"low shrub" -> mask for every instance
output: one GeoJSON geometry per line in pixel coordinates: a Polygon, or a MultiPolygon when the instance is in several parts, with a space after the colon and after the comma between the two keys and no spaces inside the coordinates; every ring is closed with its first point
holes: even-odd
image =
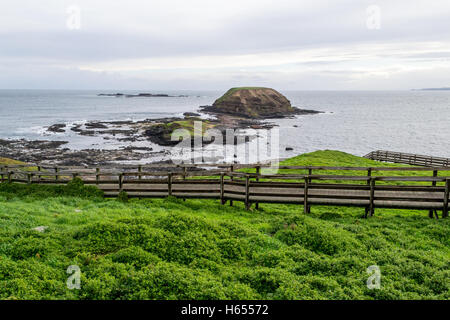
{"type": "Polygon", "coordinates": [[[118,195],[117,200],[121,202],[126,203],[129,201],[129,197],[127,192],[122,190],[123,191],[120,191],[118,195]]]}

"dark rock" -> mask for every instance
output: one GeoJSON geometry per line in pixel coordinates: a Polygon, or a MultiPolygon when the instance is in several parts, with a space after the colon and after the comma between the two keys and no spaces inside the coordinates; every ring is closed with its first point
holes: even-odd
{"type": "Polygon", "coordinates": [[[147,151],[151,151],[154,149],[150,147],[144,147],[130,146],[126,146],[128,147],[124,147],[123,150],[133,151],[136,150],[147,151]]]}
{"type": "Polygon", "coordinates": [[[102,134],[110,134],[114,136],[117,134],[119,134],[127,136],[133,135],[136,131],[136,130],[129,129],[131,130],[125,129],[108,129],[110,130],[97,131],[97,133],[102,134]]]}
{"type": "Polygon", "coordinates": [[[127,98],[134,97],[171,97],[167,94],[158,94],[144,93],[140,93],[136,95],[132,94],[130,94],[126,95],[127,98]]]}
{"type": "MultiPolygon", "coordinates": [[[[131,136],[133,137],[119,138],[115,139],[118,141],[125,142],[135,142],[139,140],[137,137],[131,136]]],[[[107,137],[102,138],[104,139],[107,137]]],[[[112,138],[107,138],[110,139],[112,138]]]]}
{"type": "Polygon", "coordinates": [[[66,130],[62,129],[66,127],[66,124],[55,124],[48,127],[47,131],[58,133],[64,133],[65,131],[66,130]]]}
{"type": "Polygon", "coordinates": [[[89,136],[94,136],[96,133],[96,131],[92,130],[80,130],[79,133],[80,135],[89,136]]]}
{"type": "Polygon", "coordinates": [[[182,114],[186,117],[199,117],[200,115],[200,114],[192,112],[186,112],[182,114]]]}
{"type": "MultiPolygon", "coordinates": [[[[127,120],[123,121],[111,121],[106,124],[117,125],[129,125],[135,123],[131,120],[127,120]]],[[[107,122],[102,122],[105,123],[107,122]]]]}
{"type": "Polygon", "coordinates": [[[76,125],[70,129],[72,131],[77,132],[81,132],[84,130],[80,129],[82,125],[80,124],[78,124],[76,125]]]}
{"type": "Polygon", "coordinates": [[[156,124],[151,126],[144,132],[144,136],[148,137],[148,139],[152,142],[162,146],[173,146],[177,145],[180,141],[171,141],[171,135],[173,131],[181,127],[181,126],[175,123],[171,126],[164,124],[156,124]]]}
{"type": "Polygon", "coordinates": [[[122,97],[125,95],[121,93],[110,94],[106,94],[100,93],[102,94],[98,94],[98,96],[109,96],[122,97]]]}
{"type": "Polygon", "coordinates": [[[125,97],[129,98],[138,97],[187,97],[187,95],[183,95],[173,96],[166,94],[154,94],[148,93],[130,94],[116,93],[112,94],[106,93],[101,93],[97,95],[99,96],[118,97],[125,97]]]}
{"type": "Polygon", "coordinates": [[[100,122],[88,122],[90,123],[86,123],[86,125],[85,125],[87,129],[104,129],[109,128],[106,125],[100,122]]]}
{"type": "Polygon", "coordinates": [[[95,149],[73,150],[60,147],[68,142],[64,141],[57,141],[35,140],[31,141],[23,139],[15,140],[4,140],[0,139],[0,154],[4,157],[32,163],[37,163],[57,165],[77,166],[82,165],[102,165],[111,164],[111,161],[137,161],[148,158],[155,154],[161,154],[161,152],[150,152],[153,148],[145,148],[135,147],[142,152],[133,152],[132,147],[127,149],[109,150],[95,149]]]}

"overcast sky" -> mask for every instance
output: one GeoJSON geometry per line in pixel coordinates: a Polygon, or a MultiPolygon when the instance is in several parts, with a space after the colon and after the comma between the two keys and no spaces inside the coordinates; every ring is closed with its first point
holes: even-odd
{"type": "Polygon", "coordinates": [[[450,0],[326,0],[279,0],[275,1],[259,0],[75,0],[3,1],[0,7],[0,88],[71,89],[225,89],[235,86],[266,86],[284,90],[358,90],[403,89],[450,86],[450,0]]]}

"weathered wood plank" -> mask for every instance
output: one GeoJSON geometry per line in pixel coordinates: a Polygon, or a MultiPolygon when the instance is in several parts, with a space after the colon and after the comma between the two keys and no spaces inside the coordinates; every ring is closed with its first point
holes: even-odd
{"type": "Polygon", "coordinates": [[[398,152],[386,151],[377,150],[370,153],[363,157],[365,157],[374,160],[390,162],[424,166],[435,167],[440,166],[444,167],[448,167],[450,162],[449,158],[420,155],[408,153],[402,153],[398,152]]]}
{"type": "MultiPolygon", "coordinates": [[[[443,210],[443,217],[448,216],[448,177],[438,175],[439,168],[384,168],[372,167],[368,168],[338,167],[313,167],[285,166],[281,168],[307,169],[308,174],[285,173],[270,175],[261,175],[260,168],[265,165],[241,166],[256,169],[256,173],[235,172],[235,165],[228,165],[222,170],[209,170],[199,171],[202,166],[173,166],[177,171],[166,171],[167,166],[153,167],[163,169],[159,171],[145,170],[145,166],[132,167],[127,171],[112,169],[81,167],[78,171],[73,168],[51,167],[52,171],[45,171],[45,166],[38,166],[38,171],[11,170],[4,167],[0,170],[3,182],[6,173],[10,182],[58,184],[67,183],[71,178],[80,177],[87,184],[94,184],[104,191],[106,197],[117,196],[120,191],[126,191],[132,197],[163,197],[172,196],[184,198],[199,198],[218,199],[224,204],[229,199],[231,205],[233,200],[243,201],[248,210],[252,203],[280,203],[303,204],[305,213],[308,213],[311,205],[343,205],[369,208],[367,214],[374,215],[374,207],[387,208],[413,208],[434,210],[438,209],[443,210]],[[377,170],[390,172],[401,171],[433,171],[433,176],[378,176],[374,174],[377,170]],[[348,170],[367,170],[367,174],[356,175],[344,174],[348,170]],[[432,182],[428,185],[392,184],[397,182],[432,182]],[[336,170],[338,174],[319,174],[320,170],[336,170]],[[375,181],[384,181],[376,186],[375,181]],[[188,168],[196,168],[190,172],[188,168]],[[443,181],[446,185],[442,186],[443,181]]],[[[396,159],[407,158],[402,155],[396,159]]],[[[422,161],[419,156],[415,161],[422,161]]],[[[442,170],[450,171],[450,167],[442,170]]]]}

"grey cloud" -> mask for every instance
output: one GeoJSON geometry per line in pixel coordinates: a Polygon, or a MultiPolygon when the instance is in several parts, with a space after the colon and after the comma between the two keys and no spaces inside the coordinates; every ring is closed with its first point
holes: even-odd
{"type": "MultiPolygon", "coordinates": [[[[126,2],[90,1],[80,1],[83,21],[81,30],[72,31],[65,28],[65,6],[73,3],[69,1],[57,2],[26,2],[20,1],[3,4],[5,16],[0,25],[0,87],[53,87],[76,88],[95,87],[100,88],[152,86],[168,86],[165,88],[208,87],[227,87],[231,84],[240,83],[276,84],[287,87],[307,86],[314,89],[320,85],[335,88],[344,88],[347,81],[359,71],[341,69],[341,63],[352,66],[352,54],[347,61],[343,53],[336,51],[336,58],[316,55],[314,60],[295,63],[296,67],[310,68],[315,70],[284,72],[289,66],[279,66],[284,70],[271,68],[249,68],[250,73],[243,73],[236,69],[225,71],[211,68],[209,72],[202,70],[171,70],[161,74],[139,73],[105,73],[81,71],[81,65],[108,62],[119,65],[121,60],[140,59],[163,57],[185,58],[212,55],[228,56],[272,52],[287,52],[300,49],[343,47],[353,45],[364,46],[371,43],[386,43],[432,41],[450,43],[450,3],[438,0],[432,3],[422,0],[372,1],[366,0],[314,1],[282,1],[248,5],[246,1],[229,1],[231,14],[222,13],[209,1],[195,1],[196,7],[191,9],[186,15],[176,7],[170,7],[163,1],[140,2],[131,0],[126,2]],[[366,7],[375,3],[382,9],[382,22],[380,30],[367,30],[366,25],[366,7]]],[[[427,53],[385,52],[374,57],[381,60],[398,59],[399,63],[422,62],[448,59],[449,53],[443,50],[427,53]]],[[[411,82],[408,77],[397,76],[398,86],[409,87],[411,82]]],[[[351,69],[363,68],[364,61],[359,59],[351,69]]],[[[373,85],[377,81],[361,80],[361,85],[373,85]]],[[[429,79],[431,72],[424,78],[429,79]]]]}
{"type": "MultiPolygon", "coordinates": [[[[283,10],[264,11],[264,15],[250,14],[243,16],[238,15],[213,32],[205,25],[203,30],[175,27],[171,27],[172,19],[169,11],[166,24],[156,26],[162,31],[155,33],[145,33],[146,29],[120,28],[115,27],[90,30],[89,25],[75,32],[64,28],[38,31],[29,30],[23,31],[9,30],[0,34],[0,55],[12,57],[39,57],[78,62],[169,56],[209,55],[222,54],[243,54],[300,48],[311,46],[323,46],[341,43],[354,43],[371,41],[440,40],[450,40],[450,19],[439,15],[432,19],[419,17],[413,20],[386,21],[380,30],[370,32],[365,25],[365,1],[345,1],[340,5],[331,5],[321,11],[283,10]]],[[[150,20],[147,24],[155,23],[150,20]]],[[[389,6],[384,10],[389,11],[389,6]]]]}

